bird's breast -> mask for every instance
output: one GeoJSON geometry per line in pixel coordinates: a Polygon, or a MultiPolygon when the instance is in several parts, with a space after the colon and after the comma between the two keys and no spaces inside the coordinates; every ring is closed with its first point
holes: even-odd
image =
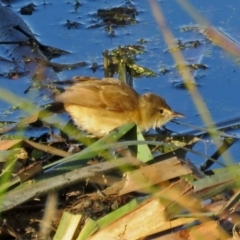
{"type": "Polygon", "coordinates": [[[64,104],[65,109],[70,115],[74,121],[76,125],[82,129],[87,131],[87,132],[96,136],[103,136],[107,134],[114,129],[124,124],[132,122],[139,124],[140,117],[137,111],[124,111],[126,112],[111,111],[104,109],[99,108],[99,109],[80,106],[81,105],[64,104]]]}

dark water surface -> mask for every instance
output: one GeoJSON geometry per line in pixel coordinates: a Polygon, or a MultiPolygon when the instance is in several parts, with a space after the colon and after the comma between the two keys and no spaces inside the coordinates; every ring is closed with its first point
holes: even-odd
{"type": "MultiPolygon", "coordinates": [[[[116,37],[111,37],[104,31],[103,27],[95,28],[88,28],[98,20],[94,15],[99,8],[116,7],[122,5],[128,1],[81,1],[82,5],[76,10],[74,5],[75,1],[71,0],[64,0],[52,1],[48,0],[45,5],[43,1],[35,1],[36,9],[31,16],[21,15],[41,43],[68,51],[72,53],[51,61],[62,63],[72,63],[82,61],[89,63],[87,67],[57,73],[60,79],[70,78],[75,75],[103,77],[102,59],[102,52],[106,49],[110,50],[120,45],[139,44],[140,38],[147,39],[145,54],[138,56],[137,63],[160,74],[156,77],[135,79],[134,88],[140,93],[151,91],[164,97],[171,107],[187,116],[184,121],[198,126],[202,126],[202,121],[187,90],[175,84],[181,80],[174,67],[175,63],[170,53],[166,51],[167,46],[151,12],[148,1],[143,0],[132,2],[138,12],[136,25],[119,28],[115,29],[116,37]],[[67,20],[78,22],[80,26],[68,29],[66,25],[67,20]],[[96,63],[100,66],[94,74],[90,67],[92,63],[96,63]],[[167,67],[171,71],[164,75],[159,72],[162,67],[167,67]]],[[[201,63],[208,66],[207,70],[198,70],[195,74],[195,80],[198,85],[198,89],[202,96],[214,120],[217,121],[233,117],[240,116],[239,96],[240,86],[240,69],[235,59],[231,58],[220,48],[211,44],[201,33],[192,31],[185,32],[181,31],[181,26],[193,26],[197,23],[174,1],[159,1],[167,22],[168,26],[173,33],[175,38],[182,41],[199,40],[202,45],[196,49],[187,49],[182,51],[187,63],[201,63]]],[[[214,27],[220,28],[238,42],[240,42],[240,2],[236,1],[194,1],[194,6],[214,27]]],[[[0,75],[0,85],[20,96],[28,99],[40,105],[52,100],[44,95],[39,95],[37,90],[33,90],[28,94],[24,94],[24,90],[30,86],[31,80],[25,77],[16,80],[12,80],[0,75]]],[[[16,121],[24,114],[20,111],[11,110],[11,105],[7,104],[0,100],[0,120],[5,121],[9,120],[16,121]]],[[[211,143],[201,143],[196,146],[195,150],[211,155],[215,149],[211,143]]],[[[239,141],[230,150],[235,162],[240,160],[239,141]]],[[[19,14],[19,9],[30,1],[11,1],[11,8],[19,14]]],[[[186,130],[171,123],[168,128],[178,131],[186,130]]],[[[5,50],[0,45],[0,56],[9,57],[5,50]]],[[[190,155],[189,158],[200,163],[203,159],[190,155]]],[[[0,67],[0,72],[8,72],[7,66],[0,67]]],[[[239,134],[240,130],[234,130],[233,133],[239,134]]]]}

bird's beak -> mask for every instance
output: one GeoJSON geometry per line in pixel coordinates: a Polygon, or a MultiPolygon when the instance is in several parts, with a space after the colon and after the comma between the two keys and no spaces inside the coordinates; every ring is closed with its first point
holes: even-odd
{"type": "Polygon", "coordinates": [[[174,110],[172,114],[174,118],[184,118],[185,116],[186,115],[176,112],[174,110]]]}

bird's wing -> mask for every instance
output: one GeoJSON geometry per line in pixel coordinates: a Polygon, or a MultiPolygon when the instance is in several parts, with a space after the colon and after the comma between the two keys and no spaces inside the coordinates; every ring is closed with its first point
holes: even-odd
{"type": "Polygon", "coordinates": [[[63,93],[56,97],[56,101],[70,104],[74,104],[87,107],[103,109],[111,111],[117,111],[121,112],[134,110],[138,105],[138,101],[139,95],[130,87],[120,81],[116,79],[109,78],[105,78],[104,81],[98,80],[91,80],[93,79],[88,80],[84,79],[78,82],[69,88],[63,93]]]}

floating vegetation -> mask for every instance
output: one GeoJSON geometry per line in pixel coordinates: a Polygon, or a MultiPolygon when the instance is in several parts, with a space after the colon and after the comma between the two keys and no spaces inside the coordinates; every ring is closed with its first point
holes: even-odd
{"type": "Polygon", "coordinates": [[[187,49],[192,48],[196,48],[200,46],[201,44],[199,40],[190,41],[186,41],[184,42],[180,40],[178,40],[175,47],[172,48],[167,50],[167,51],[171,53],[171,52],[187,49]]]}
{"type": "Polygon", "coordinates": [[[106,32],[111,36],[115,36],[115,31],[113,30],[119,27],[122,27],[130,25],[133,25],[137,23],[136,17],[138,13],[136,9],[132,5],[130,6],[124,6],[116,7],[105,9],[99,9],[93,16],[95,19],[92,21],[96,22],[89,27],[90,28],[94,28],[103,27],[106,32]]]}
{"type": "Polygon", "coordinates": [[[145,49],[143,46],[139,45],[128,45],[123,47],[121,46],[111,51],[105,51],[104,54],[104,63],[105,77],[112,77],[115,75],[113,74],[118,74],[120,79],[128,83],[129,83],[133,80],[126,80],[127,78],[131,79],[134,77],[138,77],[145,76],[150,77],[155,76],[158,74],[153,71],[137,64],[136,63],[135,61],[137,54],[141,54],[144,53],[145,49]]]}
{"type": "Polygon", "coordinates": [[[208,67],[204,64],[199,64],[196,63],[192,64],[188,64],[182,65],[184,64],[179,64],[175,67],[179,70],[180,70],[184,67],[182,66],[186,66],[193,70],[199,70],[197,69],[207,70],[208,67]]]}

